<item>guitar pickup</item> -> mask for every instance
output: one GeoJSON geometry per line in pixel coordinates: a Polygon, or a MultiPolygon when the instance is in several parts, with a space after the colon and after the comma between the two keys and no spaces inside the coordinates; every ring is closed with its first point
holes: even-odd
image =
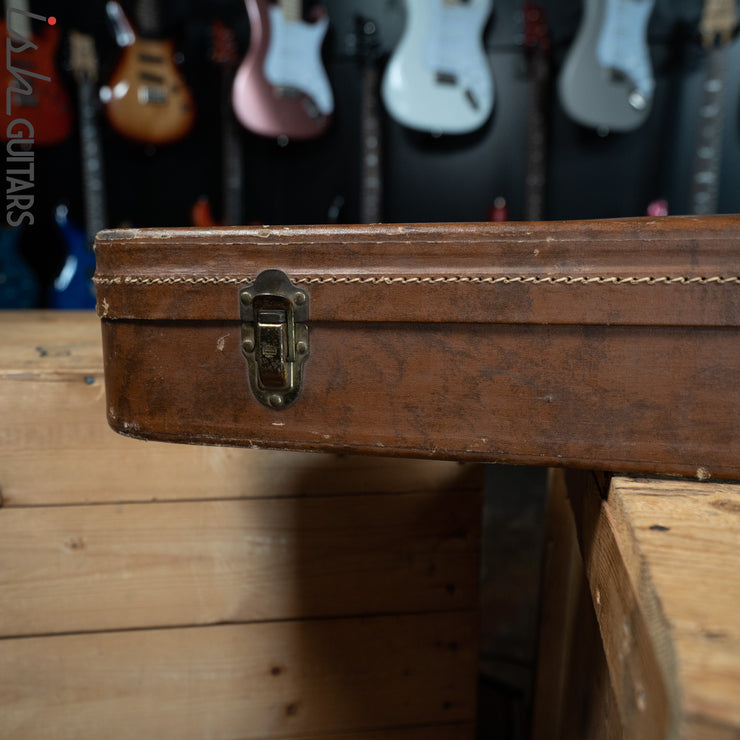
{"type": "Polygon", "coordinates": [[[458,81],[457,75],[447,72],[437,71],[436,76],[436,82],[440,84],[452,85],[456,85],[458,81]]]}

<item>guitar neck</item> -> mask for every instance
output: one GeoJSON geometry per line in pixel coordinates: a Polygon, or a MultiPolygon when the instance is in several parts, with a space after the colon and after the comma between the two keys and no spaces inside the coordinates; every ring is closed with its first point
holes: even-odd
{"type": "Polygon", "coordinates": [[[240,136],[233,110],[230,104],[230,93],[232,85],[233,73],[225,68],[222,72],[221,118],[222,122],[222,167],[224,181],[223,188],[223,215],[226,225],[239,225],[243,223],[243,156],[240,136]]]}
{"type": "Polygon", "coordinates": [[[536,51],[532,60],[529,113],[527,127],[527,166],[525,192],[524,217],[526,221],[541,221],[544,217],[544,194],[546,179],[546,112],[550,75],[549,63],[544,54],[536,51]]]}
{"type": "Polygon", "coordinates": [[[88,248],[92,250],[95,234],[107,226],[107,219],[101,144],[97,120],[97,92],[95,82],[91,79],[78,80],[78,91],[82,164],[86,218],[86,232],[88,248]]]}
{"type": "Polygon", "coordinates": [[[302,0],[279,0],[279,5],[284,18],[287,21],[300,21],[302,18],[302,0]]]}
{"type": "Polygon", "coordinates": [[[30,39],[32,35],[32,29],[29,14],[29,5],[28,0],[6,0],[5,5],[5,13],[6,27],[25,39],[30,39]]]}
{"type": "Polygon", "coordinates": [[[715,214],[718,206],[719,182],[722,142],[722,103],[724,84],[724,76],[728,46],[724,45],[709,50],[706,60],[706,67],[702,90],[701,104],[699,111],[699,127],[694,156],[690,208],[692,214],[715,214]]]}
{"type": "Polygon", "coordinates": [[[382,136],[378,96],[379,73],[375,65],[365,65],[363,72],[362,97],[361,142],[362,153],[361,164],[361,188],[360,219],[362,223],[379,223],[382,219],[382,136]]]}
{"type": "Polygon", "coordinates": [[[159,9],[157,5],[157,0],[138,0],[136,7],[136,15],[139,33],[148,36],[158,36],[160,32],[160,22],[159,9]]]}

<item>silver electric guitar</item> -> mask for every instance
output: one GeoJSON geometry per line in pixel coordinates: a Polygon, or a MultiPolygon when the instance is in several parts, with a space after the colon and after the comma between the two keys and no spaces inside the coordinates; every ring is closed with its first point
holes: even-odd
{"type": "Polygon", "coordinates": [[[558,80],[559,99],[566,113],[576,122],[604,133],[630,131],[643,124],[650,112],[654,93],[654,79],[647,41],[647,27],[656,0],[584,0],[584,14],[574,42],[568,53],[558,80]]]}

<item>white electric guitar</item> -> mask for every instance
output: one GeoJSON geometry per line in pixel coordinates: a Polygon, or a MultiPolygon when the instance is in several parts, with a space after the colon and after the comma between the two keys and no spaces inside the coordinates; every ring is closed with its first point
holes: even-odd
{"type": "Polygon", "coordinates": [[[389,114],[403,126],[436,134],[464,134],[480,128],[490,117],[494,101],[494,82],[482,39],[484,28],[492,10],[492,0],[406,0],[407,22],[400,43],[393,53],[383,76],[381,91],[383,101],[389,114]]]}
{"type": "Polygon", "coordinates": [[[573,45],[569,51],[558,81],[558,90],[561,103],[567,114],[577,123],[602,131],[626,132],[637,128],[645,121],[651,110],[655,84],[647,41],[647,27],[656,0],[584,0],[584,15],[573,45]]]}

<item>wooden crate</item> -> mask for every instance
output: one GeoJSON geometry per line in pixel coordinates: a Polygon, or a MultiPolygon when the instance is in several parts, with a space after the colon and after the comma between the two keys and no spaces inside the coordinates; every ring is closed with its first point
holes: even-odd
{"type": "Polygon", "coordinates": [[[609,480],[590,474],[556,472],[551,489],[548,546],[534,738],[667,738],[727,740],[740,737],[740,484],[622,477],[609,480]]]}
{"type": "Polygon", "coordinates": [[[0,314],[0,623],[0,738],[38,738],[54,729],[54,738],[315,738],[399,740],[473,738],[476,707],[478,632],[478,564],[482,471],[477,465],[143,443],[118,436],[107,428],[98,320],[89,313],[28,312],[0,314]]]}

